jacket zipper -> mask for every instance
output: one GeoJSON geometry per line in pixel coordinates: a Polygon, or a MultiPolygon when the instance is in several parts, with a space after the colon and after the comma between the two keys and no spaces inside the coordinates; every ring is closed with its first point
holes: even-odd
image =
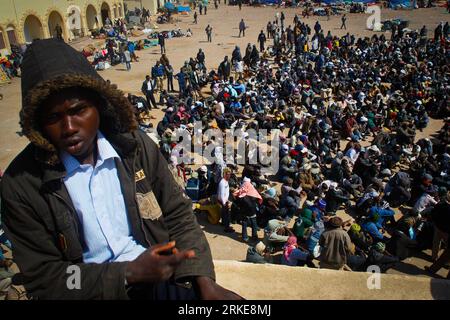
{"type": "Polygon", "coordinates": [[[139,223],[142,233],[143,231],[144,238],[148,246],[151,247],[151,244],[146,235],[140,211],[139,206],[136,200],[136,191],[137,189],[136,184],[136,180],[134,176],[135,172],[135,163],[137,155],[137,147],[136,149],[133,156],[132,165],[132,178],[134,182],[133,183],[133,190],[134,200],[136,204],[137,212],[138,210],[139,223]]]}
{"type": "MultiPolygon", "coordinates": [[[[55,192],[51,192],[51,194],[61,200],[64,204],[69,210],[71,214],[72,221],[74,225],[77,236],[79,239],[79,233],[78,222],[77,224],[75,219],[79,219],[76,217],[76,213],[67,201],[60,195],[55,192]]],[[[62,178],[61,181],[62,183],[62,178]]]]}

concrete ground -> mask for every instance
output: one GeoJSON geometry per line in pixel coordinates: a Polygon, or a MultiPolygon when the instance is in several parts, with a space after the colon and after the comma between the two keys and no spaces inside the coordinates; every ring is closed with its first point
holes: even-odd
{"type": "MultiPolygon", "coordinates": [[[[189,27],[193,32],[193,36],[189,38],[175,38],[166,41],[167,55],[176,71],[180,68],[185,60],[195,56],[199,48],[203,49],[206,55],[206,64],[208,68],[216,68],[226,54],[231,57],[232,51],[237,44],[243,52],[248,42],[254,44],[261,29],[265,31],[267,22],[275,19],[275,13],[281,10],[273,7],[243,7],[241,12],[238,7],[226,6],[222,4],[217,11],[211,4],[207,15],[198,15],[198,25],[193,24],[193,16],[177,16],[175,24],[158,25],[159,30],[169,30],[179,28],[185,31],[189,27]],[[242,17],[249,27],[245,37],[238,38],[238,24],[242,17]],[[208,23],[213,27],[213,43],[207,43],[204,29],[208,23]]],[[[0,92],[4,97],[0,102],[0,169],[5,170],[9,163],[24,147],[27,143],[27,139],[20,136],[19,115],[21,104],[20,78],[14,78],[11,84],[0,87],[0,92]]],[[[110,80],[126,93],[139,94],[142,82],[154,64],[160,57],[160,50],[158,46],[149,49],[136,52],[140,59],[138,63],[133,63],[131,71],[127,72],[124,65],[117,65],[108,70],[100,72],[103,77],[110,80]]],[[[236,234],[223,234],[221,227],[209,224],[204,216],[199,216],[199,220],[211,246],[214,259],[219,260],[244,260],[248,245],[240,241],[240,226],[235,226],[236,234]]],[[[444,8],[437,8],[413,10],[391,10],[383,9],[381,13],[381,21],[400,17],[410,21],[409,29],[420,29],[425,23],[431,36],[436,25],[441,21],[450,21],[450,15],[446,13],[444,8]]],[[[340,30],[340,16],[332,16],[329,22],[326,17],[310,17],[307,21],[311,27],[319,20],[325,33],[329,30],[335,35],[341,36],[349,32],[358,36],[373,36],[373,32],[366,29],[366,21],[369,14],[347,14],[347,30],[340,30]]],[[[401,263],[399,267],[388,273],[426,275],[422,267],[429,264],[429,254],[425,253],[419,257],[410,258],[401,263]]],[[[429,136],[441,128],[441,121],[432,120],[429,126],[422,133],[418,133],[418,138],[429,136]]],[[[301,9],[295,8],[282,9],[286,16],[286,25],[291,25],[295,14],[301,15],[301,9]]],[[[84,38],[73,44],[78,50],[91,43],[101,43],[102,41],[84,38]]],[[[162,117],[163,113],[160,109],[151,112],[157,118],[152,122],[156,124],[162,117]]],[[[448,270],[441,270],[437,276],[445,276],[448,270]]],[[[390,33],[386,32],[386,37],[390,39],[390,33]]],[[[382,35],[381,31],[375,34],[382,35]]]]}

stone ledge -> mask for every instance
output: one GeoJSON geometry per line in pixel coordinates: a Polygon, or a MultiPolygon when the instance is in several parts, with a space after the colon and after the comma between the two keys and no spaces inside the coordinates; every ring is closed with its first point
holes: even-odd
{"type": "Polygon", "coordinates": [[[257,264],[224,260],[214,260],[216,275],[219,284],[239,294],[245,298],[251,300],[329,300],[333,299],[338,300],[430,300],[435,299],[450,300],[450,281],[441,279],[431,279],[427,277],[383,274],[380,275],[380,289],[368,289],[367,283],[375,283],[369,280],[370,274],[362,272],[351,272],[322,269],[313,269],[301,267],[292,267],[270,264],[257,264]]]}

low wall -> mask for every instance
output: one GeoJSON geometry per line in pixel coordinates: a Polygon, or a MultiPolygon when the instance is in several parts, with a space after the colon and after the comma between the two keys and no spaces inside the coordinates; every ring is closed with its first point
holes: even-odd
{"type": "Polygon", "coordinates": [[[302,267],[292,267],[269,264],[259,264],[222,260],[214,260],[217,282],[224,287],[233,291],[250,300],[275,300],[326,300],[330,299],[363,300],[411,300],[416,299],[420,300],[441,299],[450,300],[450,280],[436,279],[418,276],[397,275],[379,274],[379,282],[372,274],[361,272],[352,272],[321,269],[314,269],[302,267]],[[380,289],[369,289],[368,284],[372,287],[379,287],[380,289]]]}

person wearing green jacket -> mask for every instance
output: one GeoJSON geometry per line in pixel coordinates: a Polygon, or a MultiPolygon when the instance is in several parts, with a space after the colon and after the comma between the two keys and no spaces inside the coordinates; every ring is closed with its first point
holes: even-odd
{"type": "Polygon", "coordinates": [[[311,227],[314,223],[314,219],[312,210],[308,207],[304,207],[306,208],[303,208],[293,227],[293,232],[298,239],[302,239],[304,238],[305,230],[311,227]]]}

